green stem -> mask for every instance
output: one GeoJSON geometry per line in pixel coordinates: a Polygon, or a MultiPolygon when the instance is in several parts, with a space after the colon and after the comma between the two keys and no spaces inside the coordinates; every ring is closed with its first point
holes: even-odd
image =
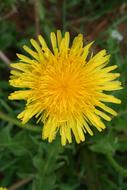
{"type": "Polygon", "coordinates": [[[7,112],[13,112],[13,111],[4,100],[0,99],[0,104],[5,108],[7,112]]]}
{"type": "Polygon", "coordinates": [[[103,189],[101,187],[101,182],[100,177],[98,173],[98,170],[97,165],[98,165],[97,161],[96,154],[85,147],[84,152],[84,158],[86,170],[86,183],[88,187],[89,190],[99,190],[103,189]]]}
{"type": "Polygon", "coordinates": [[[119,164],[112,156],[113,155],[108,154],[107,157],[109,161],[116,171],[118,172],[122,175],[126,177],[127,177],[127,170],[125,169],[121,166],[119,164]]]}
{"type": "Polygon", "coordinates": [[[39,126],[34,126],[30,124],[26,124],[24,125],[18,120],[14,118],[13,118],[6,114],[0,111],[0,119],[4,120],[15,125],[17,125],[17,126],[31,131],[40,132],[40,128],[37,127],[39,126]]]}

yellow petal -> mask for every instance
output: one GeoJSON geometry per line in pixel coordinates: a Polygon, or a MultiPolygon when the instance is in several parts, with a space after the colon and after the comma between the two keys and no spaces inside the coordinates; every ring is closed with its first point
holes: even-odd
{"type": "Polygon", "coordinates": [[[58,48],[60,48],[60,46],[62,39],[62,35],[60,30],[57,30],[57,36],[58,48]]]}
{"type": "Polygon", "coordinates": [[[44,39],[40,34],[38,37],[38,38],[40,42],[40,44],[41,44],[43,48],[48,48],[47,44],[44,39]]]}
{"type": "Polygon", "coordinates": [[[22,60],[22,61],[27,63],[31,63],[32,60],[25,56],[21,54],[17,54],[19,53],[16,54],[18,58],[22,60]]]}
{"type": "Polygon", "coordinates": [[[59,53],[58,52],[57,43],[56,36],[54,32],[51,32],[50,36],[51,40],[52,47],[55,54],[59,53]]]}
{"type": "Polygon", "coordinates": [[[30,49],[28,46],[24,45],[23,48],[26,52],[27,52],[33,57],[34,57],[37,61],[39,57],[37,53],[30,49]]]}

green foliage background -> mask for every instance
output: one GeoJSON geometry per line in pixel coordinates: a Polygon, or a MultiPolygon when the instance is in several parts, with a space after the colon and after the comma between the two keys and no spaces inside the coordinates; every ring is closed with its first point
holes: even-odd
{"type": "Polygon", "coordinates": [[[125,89],[113,93],[122,100],[121,106],[113,106],[118,112],[118,116],[112,119],[112,121],[106,123],[107,128],[104,132],[100,133],[95,130],[93,138],[86,134],[86,141],[78,145],[73,141],[73,143],[64,147],[61,146],[59,137],[51,144],[41,140],[41,127],[35,125],[34,119],[25,126],[22,126],[21,122],[16,119],[16,115],[24,108],[24,101],[9,101],[8,96],[14,89],[8,85],[9,73],[9,66],[4,60],[0,59],[0,186],[4,186],[9,188],[9,190],[93,190],[127,190],[127,101],[127,90],[126,86],[127,78],[127,56],[126,52],[127,46],[127,0],[111,0],[113,1],[93,0],[15,0],[0,0],[0,52],[4,53],[12,62],[16,62],[16,52],[23,52],[22,45],[29,42],[29,38],[36,37],[39,30],[49,43],[49,33],[59,28],[63,31],[68,30],[73,37],[80,32],[84,34],[85,38],[85,42],[96,40],[93,50],[96,52],[104,47],[112,55],[111,64],[116,64],[119,66],[118,70],[121,74],[120,80],[121,80],[125,89]],[[122,38],[120,40],[112,34],[115,30],[122,38]]]}

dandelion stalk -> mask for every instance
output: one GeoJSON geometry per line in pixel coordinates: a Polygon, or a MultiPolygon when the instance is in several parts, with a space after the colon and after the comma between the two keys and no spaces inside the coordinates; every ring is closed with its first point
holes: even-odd
{"type": "Polygon", "coordinates": [[[102,189],[101,184],[100,175],[99,177],[98,170],[98,165],[95,153],[91,151],[85,147],[84,152],[85,167],[86,171],[86,183],[88,187],[89,190],[100,190],[102,189]]]}

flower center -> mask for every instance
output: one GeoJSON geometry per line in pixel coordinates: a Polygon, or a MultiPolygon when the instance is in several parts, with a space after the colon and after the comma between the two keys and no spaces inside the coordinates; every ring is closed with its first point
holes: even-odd
{"type": "Polygon", "coordinates": [[[60,119],[57,120],[67,120],[68,116],[74,114],[82,110],[82,104],[79,103],[83,100],[84,102],[84,79],[83,68],[77,65],[75,58],[73,62],[71,61],[66,61],[66,58],[63,62],[63,60],[52,65],[52,64],[47,67],[46,70],[41,77],[39,91],[41,91],[41,98],[43,105],[44,108],[48,110],[49,114],[55,116],[60,119]],[[57,63],[57,68],[56,66],[57,63]]]}

